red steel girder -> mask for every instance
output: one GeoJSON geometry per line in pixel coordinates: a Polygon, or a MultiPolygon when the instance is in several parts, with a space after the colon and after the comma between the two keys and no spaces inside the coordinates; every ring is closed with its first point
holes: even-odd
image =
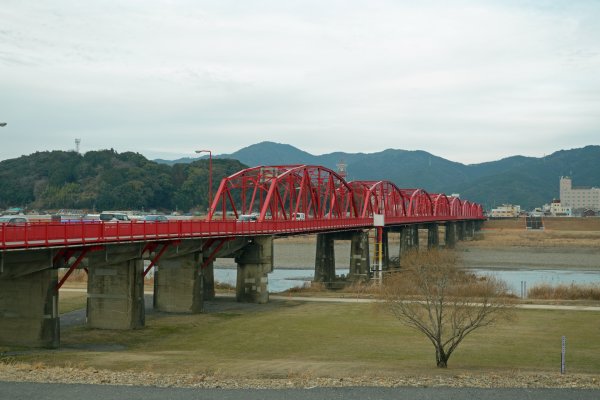
{"type": "MultiPolygon", "coordinates": [[[[182,241],[178,240],[173,240],[175,241],[161,242],[162,246],[161,250],[155,256],[151,261],[148,267],[143,271],[142,276],[143,277],[145,278],[147,274],[148,274],[150,270],[160,259],[165,252],[170,246],[179,244],[182,241]]],[[[156,249],[158,246],[158,242],[156,245],[152,251],[156,249]]]]}
{"type": "MultiPolygon", "coordinates": [[[[204,259],[200,269],[204,269],[212,262],[213,262],[216,257],[216,256],[226,242],[227,242],[234,239],[233,237],[228,237],[230,238],[213,239],[211,243],[206,249],[211,248],[209,247],[217,241],[219,242],[219,243],[211,253],[208,258],[204,259]]],[[[203,246],[203,252],[205,248],[203,246]]]]}
{"type": "MultiPolygon", "coordinates": [[[[84,258],[89,252],[103,250],[105,246],[92,246],[88,247],[84,247],[78,257],[70,267],[63,277],[57,284],[57,290],[59,290],[69,277],[72,273],[79,265],[83,260],[84,258]]],[[[66,262],[76,251],[73,249],[63,249],[67,251],[62,251],[62,256],[66,262]]],[[[54,259],[55,262],[59,261],[60,259],[57,254],[54,259]]]]}

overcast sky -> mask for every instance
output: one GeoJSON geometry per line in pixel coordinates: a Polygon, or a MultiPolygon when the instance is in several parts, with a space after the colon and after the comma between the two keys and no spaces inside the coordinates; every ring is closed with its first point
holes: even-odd
{"type": "Polygon", "coordinates": [[[113,148],[118,151],[136,151],[149,158],[173,158],[192,155],[194,150],[207,148],[220,155],[265,140],[290,144],[317,155],[334,151],[374,152],[389,148],[423,150],[458,162],[471,163],[495,160],[512,155],[542,156],[561,149],[600,143],[600,1],[529,1],[525,0],[481,1],[316,1],[245,1],[152,0],[134,1],[0,0],[0,121],[8,124],[0,129],[0,160],[45,150],[74,148],[74,138],[81,138],[81,151],[113,148]]]}

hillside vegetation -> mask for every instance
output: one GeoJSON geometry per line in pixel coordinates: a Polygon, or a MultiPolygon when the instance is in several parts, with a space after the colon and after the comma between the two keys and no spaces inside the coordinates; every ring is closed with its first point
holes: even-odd
{"type": "MultiPolygon", "coordinates": [[[[18,206],[39,209],[51,209],[66,208],[103,210],[110,209],[171,209],[189,210],[194,208],[205,209],[208,205],[208,185],[209,171],[208,160],[201,160],[188,164],[164,165],[148,160],[140,154],[129,152],[119,154],[113,150],[89,151],[84,155],[74,152],[56,151],[36,153],[0,162],[0,209],[12,206],[18,206]]],[[[217,189],[221,179],[246,167],[239,162],[234,160],[213,160],[213,192],[217,189]]]]}
{"type": "MultiPolygon", "coordinates": [[[[335,170],[337,164],[342,160],[347,163],[348,180],[389,180],[403,188],[422,188],[432,193],[460,193],[462,197],[483,204],[487,209],[506,203],[518,204],[527,209],[538,207],[559,197],[559,176],[572,176],[574,186],[593,186],[600,187],[600,146],[587,146],[583,148],[558,151],[542,158],[514,156],[495,161],[468,165],[447,160],[424,151],[411,151],[396,149],[390,149],[370,154],[337,152],[315,156],[290,145],[270,142],[262,142],[239,150],[231,154],[220,155],[216,157],[236,159],[247,165],[313,164],[322,165],[335,170]]],[[[190,162],[189,158],[171,162],[190,162]]]]}
{"type": "MultiPolygon", "coordinates": [[[[583,148],[559,151],[542,158],[515,156],[496,161],[469,165],[453,162],[426,152],[391,149],[369,154],[337,152],[316,156],[286,144],[263,142],[249,146],[231,154],[213,156],[213,193],[217,188],[222,178],[249,166],[264,165],[303,164],[322,165],[335,170],[341,159],[347,164],[348,180],[388,180],[403,188],[422,188],[431,193],[460,193],[462,198],[481,203],[487,209],[505,203],[519,204],[525,209],[537,207],[559,197],[559,176],[572,176],[574,186],[600,186],[600,146],[588,146],[583,148]]],[[[43,209],[63,208],[108,209],[120,208],[131,209],[206,209],[208,194],[208,158],[150,161],[140,154],[128,152],[120,154],[111,149],[82,154],[61,151],[41,152],[0,162],[0,208],[15,206],[43,209]]]]}

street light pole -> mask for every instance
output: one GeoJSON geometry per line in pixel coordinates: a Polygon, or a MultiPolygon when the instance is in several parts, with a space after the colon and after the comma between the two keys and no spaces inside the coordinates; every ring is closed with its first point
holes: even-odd
{"type": "Polygon", "coordinates": [[[212,154],[211,150],[196,150],[195,152],[199,154],[202,153],[208,153],[209,155],[209,184],[208,203],[208,207],[209,208],[207,208],[209,215],[211,210],[212,204],[212,154]]]}

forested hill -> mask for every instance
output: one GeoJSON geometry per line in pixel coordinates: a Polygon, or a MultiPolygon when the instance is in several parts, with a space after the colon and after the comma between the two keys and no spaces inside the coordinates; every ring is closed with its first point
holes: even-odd
{"type": "MultiPolygon", "coordinates": [[[[232,158],[248,165],[309,164],[323,165],[335,170],[338,162],[343,159],[347,165],[348,180],[389,180],[401,187],[407,188],[420,187],[430,192],[459,193],[464,198],[481,203],[487,209],[505,203],[519,204],[527,210],[550,202],[559,196],[559,178],[566,175],[572,176],[574,186],[600,186],[600,146],[590,146],[567,150],[561,150],[541,158],[520,156],[514,156],[495,161],[468,165],[448,160],[423,151],[410,151],[398,149],[389,149],[374,153],[346,153],[338,152],[320,155],[313,155],[290,145],[270,142],[262,142],[241,149],[231,154],[212,156],[219,158],[232,158]]],[[[187,160],[176,160],[183,163],[187,160]]]]}
{"type": "MultiPolygon", "coordinates": [[[[208,204],[207,200],[209,169],[207,160],[201,160],[188,164],[164,165],[148,160],[140,154],[129,152],[119,154],[113,150],[89,151],[83,155],[73,152],[56,151],[40,152],[0,162],[0,209],[16,206],[39,210],[68,208],[96,210],[119,209],[142,209],[189,210],[194,208],[205,209],[208,204]]],[[[222,178],[247,167],[236,160],[213,160],[213,194],[222,178]]]]}
{"type": "MultiPolygon", "coordinates": [[[[318,164],[334,169],[340,160],[346,161],[349,180],[389,180],[401,187],[419,187],[431,192],[460,193],[463,198],[482,203],[486,209],[505,203],[518,204],[528,210],[559,197],[559,176],[570,175],[575,186],[600,186],[600,146],[589,146],[582,148],[558,151],[543,158],[516,156],[486,163],[467,165],[450,161],[423,151],[411,151],[391,149],[376,153],[333,153],[316,156],[287,145],[263,141],[232,154],[213,157],[213,194],[222,179],[250,165],[303,164],[318,164]]],[[[208,159],[204,158],[191,163],[164,164],[148,160],[140,154],[128,152],[119,154],[112,150],[81,153],[60,151],[42,152],[0,162],[0,209],[11,207],[25,207],[39,209],[73,208],[102,210],[111,209],[159,209],[187,211],[194,208],[205,210],[208,204],[208,159]]]]}

